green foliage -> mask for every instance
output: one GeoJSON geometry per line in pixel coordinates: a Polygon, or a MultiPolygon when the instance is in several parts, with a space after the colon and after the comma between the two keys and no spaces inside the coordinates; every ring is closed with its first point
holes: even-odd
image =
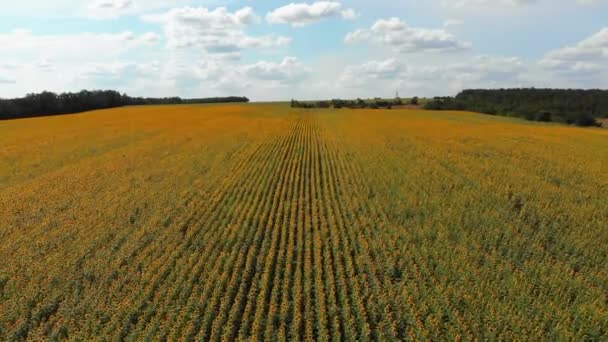
{"type": "Polygon", "coordinates": [[[464,105],[456,101],[456,99],[452,97],[436,97],[432,99],[434,100],[429,101],[425,104],[423,108],[429,110],[463,110],[465,109],[464,105]]]}
{"type": "Polygon", "coordinates": [[[0,120],[75,113],[93,110],[112,108],[131,105],[188,104],[220,103],[241,102],[249,102],[249,99],[245,97],[222,97],[191,99],[182,99],[178,97],[158,98],[153,98],[131,97],[113,90],[103,90],[91,91],[83,90],[77,93],[67,93],[57,94],[47,91],[37,94],[29,94],[23,98],[9,99],[0,99],[0,120]]]}
{"type": "Polygon", "coordinates": [[[317,108],[329,108],[340,109],[344,108],[357,109],[363,109],[367,108],[376,109],[390,109],[394,106],[402,104],[402,100],[398,98],[392,100],[388,100],[377,98],[367,101],[359,98],[355,100],[334,99],[330,101],[303,101],[291,100],[291,108],[298,108],[312,109],[317,108]]]}
{"type": "Polygon", "coordinates": [[[598,126],[596,118],[608,117],[608,91],[604,90],[547,89],[539,89],[532,88],[528,89],[465,90],[455,97],[438,97],[426,104],[424,109],[437,110],[465,110],[494,115],[504,115],[518,117],[533,121],[550,122],[558,122],[580,126],[598,126]]]}

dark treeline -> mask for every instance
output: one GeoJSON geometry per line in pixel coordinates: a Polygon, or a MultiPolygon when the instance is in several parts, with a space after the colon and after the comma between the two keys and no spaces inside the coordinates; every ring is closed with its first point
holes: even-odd
{"type": "MultiPolygon", "coordinates": [[[[350,100],[335,99],[328,101],[303,101],[291,100],[291,107],[296,108],[306,108],[310,109],[315,108],[332,108],[339,109],[343,108],[358,109],[363,109],[367,108],[372,109],[392,109],[392,107],[406,104],[401,98],[387,99],[376,98],[368,101],[362,99],[350,100]]],[[[416,97],[406,103],[409,104],[418,105],[418,98],[416,97]]]]}
{"type": "Polygon", "coordinates": [[[501,115],[517,117],[535,121],[552,122],[557,122],[582,126],[595,126],[599,125],[595,118],[608,118],[608,90],[545,89],[523,89],[470,90],[466,90],[453,97],[437,97],[426,103],[425,109],[438,110],[464,110],[496,115],[501,115]]]}
{"type": "Polygon", "coordinates": [[[249,102],[249,99],[245,97],[223,97],[192,99],[182,99],[178,97],[156,98],[133,97],[111,90],[104,90],[90,91],[84,90],[77,93],[67,93],[57,94],[50,92],[44,92],[36,94],[29,94],[22,98],[10,99],[0,99],[0,120],[75,113],[83,112],[93,110],[111,108],[132,105],[186,104],[222,103],[241,102],[249,102]]]}

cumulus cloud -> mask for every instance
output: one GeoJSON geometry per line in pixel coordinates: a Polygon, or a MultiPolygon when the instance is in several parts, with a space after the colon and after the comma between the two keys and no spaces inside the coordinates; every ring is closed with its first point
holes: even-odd
{"type": "Polygon", "coordinates": [[[568,73],[593,73],[603,69],[608,69],[606,66],[608,62],[608,27],[603,29],[573,46],[569,46],[548,52],[539,63],[544,68],[559,72],[568,73]]]}
{"type": "Polygon", "coordinates": [[[261,61],[257,62],[257,63],[245,66],[242,69],[245,74],[250,77],[258,80],[277,81],[280,83],[291,83],[302,80],[308,76],[311,72],[311,70],[303,65],[296,57],[285,57],[280,63],[261,61]]]}
{"type": "Polygon", "coordinates": [[[43,58],[68,61],[79,61],[95,59],[102,60],[123,54],[128,51],[155,45],[158,36],[152,32],[139,35],[129,31],[118,33],[85,33],[65,35],[37,35],[28,30],[18,29],[7,33],[0,33],[0,43],[3,48],[0,52],[0,58],[7,60],[35,60],[43,58]]]}
{"type": "Polygon", "coordinates": [[[519,59],[515,57],[502,57],[478,55],[464,61],[454,62],[448,62],[441,64],[418,64],[406,66],[401,60],[394,58],[383,60],[373,60],[357,65],[351,65],[346,67],[339,78],[341,86],[349,88],[376,89],[391,89],[414,90],[418,87],[418,94],[425,95],[437,95],[443,93],[453,94],[465,88],[476,87],[504,87],[521,85],[525,80],[521,77],[528,72],[528,67],[519,59]]]}
{"type": "MultiPolygon", "coordinates": [[[[19,81],[2,89],[3,96],[19,96],[30,92],[46,90],[62,91],[71,90],[78,90],[85,87],[90,88],[97,88],[106,83],[100,82],[92,82],[94,76],[91,71],[94,65],[102,73],[101,69],[104,64],[109,68],[114,68],[116,61],[134,57],[133,54],[151,52],[157,44],[157,35],[153,33],[137,34],[127,31],[119,33],[87,33],[60,35],[39,35],[27,30],[19,29],[11,32],[0,34],[0,44],[5,47],[0,51],[0,61],[4,61],[0,67],[0,74],[5,79],[19,81]]],[[[115,78],[120,77],[120,71],[114,71],[115,78]]]]}
{"type": "Polygon", "coordinates": [[[353,9],[347,9],[340,12],[343,19],[348,20],[353,20],[358,18],[359,16],[360,18],[360,13],[357,12],[353,9]]]}
{"type": "Polygon", "coordinates": [[[201,47],[211,54],[225,54],[232,55],[246,48],[267,48],[287,45],[291,40],[285,37],[268,35],[262,36],[251,36],[246,34],[244,29],[248,26],[258,22],[259,18],[249,6],[234,12],[229,12],[224,6],[212,10],[202,7],[184,7],[172,9],[163,14],[147,15],[143,17],[146,21],[162,23],[169,47],[173,48],[196,47],[201,47]]]}
{"type": "MultiPolygon", "coordinates": [[[[514,14],[522,21],[522,30],[531,26],[529,20],[539,20],[537,15],[550,5],[559,13],[572,13],[575,21],[594,10],[581,5],[608,5],[604,0],[561,0],[554,4],[548,0],[529,1],[503,0],[436,0],[419,4],[419,10],[438,11],[440,19],[436,27],[414,27],[400,19],[385,17],[348,34],[344,40],[350,44],[370,45],[370,52],[343,47],[336,49],[326,47],[303,60],[291,56],[300,56],[286,46],[291,40],[275,32],[283,29],[265,22],[300,27],[324,21],[353,19],[373,13],[383,13],[410,6],[385,1],[375,2],[373,11],[365,1],[318,0],[295,0],[262,16],[250,7],[208,8],[209,4],[229,3],[215,0],[196,2],[189,0],[61,0],[50,2],[23,0],[4,10],[10,16],[53,21],[49,18],[80,18],[111,19],[127,15],[146,20],[143,27],[153,27],[157,32],[117,32],[112,22],[96,22],[95,29],[106,27],[111,33],[91,33],[37,34],[23,29],[0,33],[0,90],[3,96],[21,95],[34,91],[49,90],[60,91],[102,87],[113,88],[135,95],[156,96],[210,96],[232,94],[243,94],[257,100],[300,98],[391,96],[397,89],[404,94],[427,95],[454,94],[462,88],[479,87],[504,87],[528,85],[558,87],[604,87],[608,85],[608,27],[569,46],[555,46],[539,60],[530,61],[512,57],[479,56],[455,29],[465,21],[469,30],[480,24],[477,15],[498,14],[511,22],[514,14]],[[183,7],[193,3],[204,3],[206,7],[183,7]],[[360,13],[351,8],[355,2],[360,13]]],[[[499,36],[508,26],[489,27],[482,23],[490,36],[499,36]]],[[[560,20],[544,16],[538,25],[545,25],[560,20]]],[[[314,39],[325,37],[326,32],[308,30],[314,39]]],[[[549,33],[537,31],[532,38],[541,40],[549,33]]],[[[497,47],[492,45],[484,48],[488,54],[497,47]]],[[[505,46],[509,51],[518,46],[505,46]]],[[[598,20],[595,14],[589,20],[598,20]]]]}
{"type": "Polygon", "coordinates": [[[178,57],[170,60],[160,65],[160,70],[151,73],[159,78],[165,88],[174,89],[175,93],[182,94],[182,96],[211,96],[242,93],[257,99],[278,99],[282,97],[294,96],[288,89],[298,88],[312,74],[312,70],[296,58],[292,57],[285,57],[280,61],[276,62],[270,61],[259,61],[251,64],[241,65],[230,60],[219,59],[213,56],[198,60],[190,60],[178,57]],[[281,96],[278,92],[284,92],[281,96]]]}
{"type": "Polygon", "coordinates": [[[359,65],[350,65],[346,67],[339,78],[340,85],[344,87],[351,88],[365,87],[378,81],[394,80],[400,78],[406,69],[400,61],[394,58],[383,60],[372,60],[359,65]]]}
{"type": "Polygon", "coordinates": [[[437,70],[462,78],[471,78],[477,81],[481,81],[499,84],[502,82],[507,82],[511,80],[516,79],[526,70],[526,65],[517,57],[502,57],[479,55],[469,61],[462,63],[450,64],[444,67],[441,67],[437,70]]]}
{"type": "Polygon", "coordinates": [[[340,16],[345,19],[351,20],[357,18],[358,14],[352,9],[343,9],[342,3],[334,1],[318,1],[311,4],[303,3],[291,3],[285,6],[278,8],[267,14],[266,19],[269,23],[276,24],[288,24],[297,27],[305,26],[331,17],[340,16]]]}
{"type": "MultiPolygon", "coordinates": [[[[152,13],[155,11],[166,10],[191,3],[193,2],[189,0],[100,0],[86,0],[85,6],[78,7],[83,0],[54,0],[53,4],[59,3],[64,4],[72,9],[79,8],[80,12],[79,15],[95,19],[103,20],[108,19],[115,19],[122,16],[130,15],[132,16],[147,13],[152,13]]],[[[20,0],[23,2],[37,1],[35,7],[40,10],[40,1],[36,0],[20,0]]],[[[206,1],[209,3],[214,1],[206,1]]]]}
{"type": "Polygon", "coordinates": [[[81,75],[86,78],[115,79],[129,79],[132,77],[147,77],[152,76],[158,73],[160,69],[158,62],[140,63],[136,63],[132,62],[128,63],[92,63],[84,65],[83,67],[79,69],[81,75]]]}
{"type": "Polygon", "coordinates": [[[87,7],[88,13],[90,16],[101,19],[115,18],[133,11],[135,8],[135,3],[131,0],[93,0],[89,2],[87,7]]]}
{"type": "Polygon", "coordinates": [[[452,34],[442,29],[429,29],[412,27],[398,18],[391,18],[389,19],[380,19],[369,29],[361,29],[350,33],[345,37],[345,42],[350,44],[360,42],[370,41],[391,47],[398,51],[405,53],[424,51],[435,51],[440,52],[462,50],[470,48],[470,44],[458,41],[452,34]]]}
{"type": "Polygon", "coordinates": [[[34,64],[39,70],[49,72],[57,70],[55,68],[55,67],[54,63],[50,60],[46,58],[42,58],[37,61],[34,64]]]}

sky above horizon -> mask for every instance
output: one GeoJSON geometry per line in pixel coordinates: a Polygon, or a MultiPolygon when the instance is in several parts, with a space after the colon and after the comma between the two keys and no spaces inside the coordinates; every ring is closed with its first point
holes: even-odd
{"type": "Polygon", "coordinates": [[[465,88],[538,87],[576,88],[608,88],[608,0],[354,0],[309,2],[232,0],[58,0],[52,1],[23,0],[4,5],[0,18],[0,99],[46,90],[60,92],[87,89],[114,89],[135,96],[166,96],[199,97],[242,95],[257,101],[268,100],[391,97],[397,92],[403,97],[453,95],[465,88]]]}

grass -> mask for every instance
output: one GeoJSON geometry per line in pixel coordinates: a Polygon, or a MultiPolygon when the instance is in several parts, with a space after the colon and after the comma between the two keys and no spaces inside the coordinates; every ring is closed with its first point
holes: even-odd
{"type": "Polygon", "coordinates": [[[247,105],[130,107],[83,114],[0,122],[0,295],[0,339],[197,339],[359,340],[414,339],[603,339],[608,332],[608,163],[608,131],[531,123],[509,118],[457,112],[433,112],[410,110],[293,110],[282,104],[253,104],[247,105]]]}

